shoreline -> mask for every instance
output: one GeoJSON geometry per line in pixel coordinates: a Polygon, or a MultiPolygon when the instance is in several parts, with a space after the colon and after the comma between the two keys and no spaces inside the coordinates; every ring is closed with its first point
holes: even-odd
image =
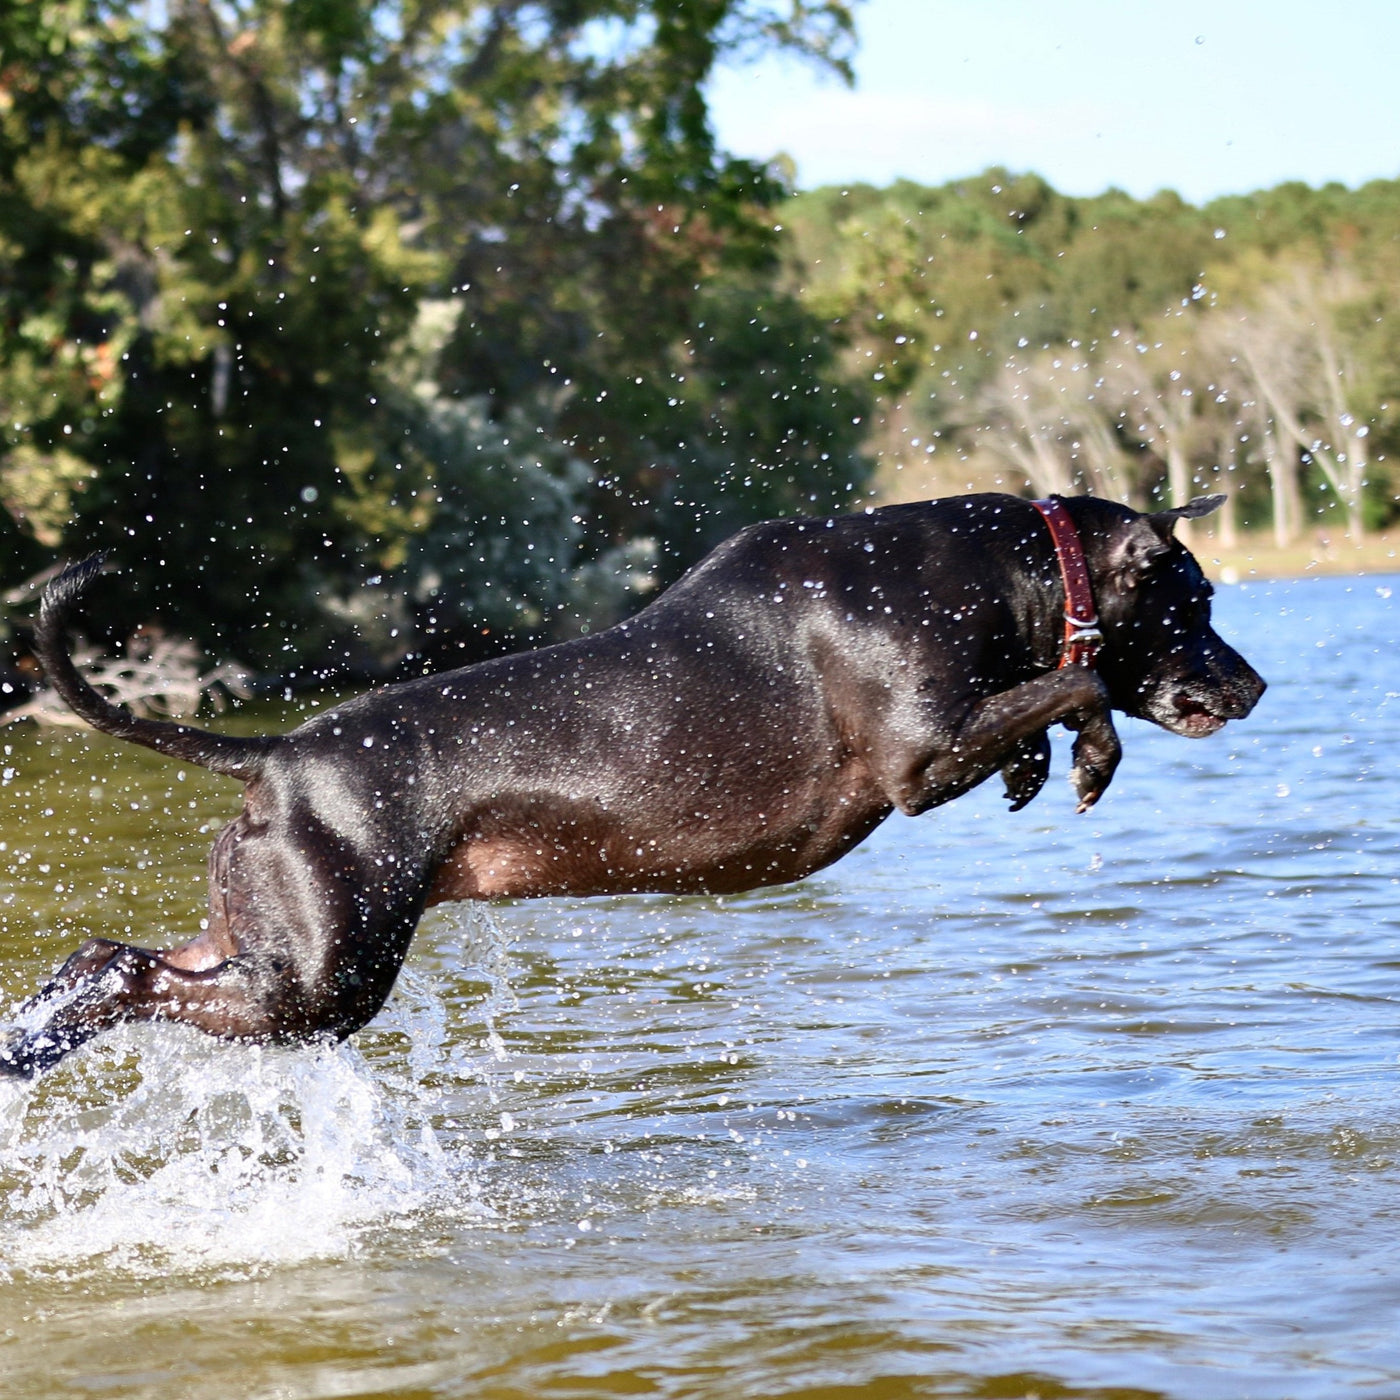
{"type": "Polygon", "coordinates": [[[1400,532],[1369,534],[1359,545],[1342,536],[1319,536],[1280,547],[1268,535],[1244,535],[1228,548],[1212,537],[1198,534],[1189,546],[1211,581],[1232,584],[1256,580],[1290,579],[1321,575],[1338,576],[1400,573],[1400,532]]]}
{"type": "MultiPolygon", "coordinates": [[[[1368,533],[1358,545],[1339,529],[1323,528],[1315,521],[1296,541],[1284,546],[1275,545],[1271,528],[1237,531],[1235,544],[1226,546],[1215,532],[1219,517],[1208,517],[1178,531],[1212,582],[1223,583],[1343,575],[1400,574],[1400,527],[1368,533]]],[[[869,504],[879,506],[946,498],[962,493],[924,463],[912,463],[906,471],[901,461],[892,467],[887,463],[878,468],[869,497],[869,504]]],[[[1025,496],[1025,489],[1017,490],[1001,476],[972,474],[963,487],[966,491],[1001,491],[1025,496]]],[[[859,501],[849,508],[860,509],[859,501]]]]}

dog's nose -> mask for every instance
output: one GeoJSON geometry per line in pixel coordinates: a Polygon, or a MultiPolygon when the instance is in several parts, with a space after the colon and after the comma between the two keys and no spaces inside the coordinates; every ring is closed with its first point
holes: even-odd
{"type": "Polygon", "coordinates": [[[1252,711],[1267,688],[1267,682],[1246,662],[1240,657],[1238,672],[1225,687],[1224,696],[1229,705],[1228,718],[1243,718],[1252,711]]]}

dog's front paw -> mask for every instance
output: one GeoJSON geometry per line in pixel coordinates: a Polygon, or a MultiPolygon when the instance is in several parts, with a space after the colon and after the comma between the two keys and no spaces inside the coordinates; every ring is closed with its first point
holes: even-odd
{"type": "Polygon", "coordinates": [[[1073,765],[1069,776],[1071,784],[1079,800],[1076,810],[1079,814],[1088,811],[1102,796],[1109,786],[1122,756],[1121,745],[1108,711],[1095,711],[1075,726],[1078,730],[1072,749],[1073,765]]]}
{"type": "Polygon", "coordinates": [[[1050,769],[1051,749],[1048,733],[1042,730],[1038,735],[1031,736],[1019,742],[1013,749],[1001,771],[1011,811],[1019,811],[1037,796],[1047,780],[1050,769]]]}

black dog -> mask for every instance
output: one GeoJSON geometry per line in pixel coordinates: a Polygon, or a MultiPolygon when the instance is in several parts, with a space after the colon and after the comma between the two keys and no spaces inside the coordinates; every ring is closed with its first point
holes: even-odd
{"type": "Polygon", "coordinates": [[[1005,495],[979,495],[837,517],[772,522],[742,530],[638,615],[600,634],[377,690],[333,708],[282,737],[235,738],[137,717],[110,704],[77,675],[62,641],[66,617],[99,572],[97,560],[71,567],[47,588],[36,630],[36,650],[59,694],[94,727],[245,782],[245,811],[220,834],[212,851],[208,929],[183,946],[159,953],[100,939],[85,943],[30,1002],[0,1056],[0,1070],[29,1076],[118,1021],[174,1019],[226,1038],[285,1043],[349,1036],[384,1004],[424,908],[439,901],[634,891],[729,892],[798,879],[838,859],[896,809],[913,815],[958,796],[1000,770],[1016,809],[1036,796],[1048,772],[1047,725],[1075,728],[1073,781],[1084,809],[1105,791],[1120,756],[1110,706],[1195,737],[1251,711],[1265,683],[1210,627],[1210,585],[1172,532],[1176,519],[1213,510],[1219,497],[1149,516],[1091,497],[1063,501],[1082,542],[1104,637],[1098,670],[1061,662],[1066,592],[1050,531],[1031,503],[1005,495]]]}

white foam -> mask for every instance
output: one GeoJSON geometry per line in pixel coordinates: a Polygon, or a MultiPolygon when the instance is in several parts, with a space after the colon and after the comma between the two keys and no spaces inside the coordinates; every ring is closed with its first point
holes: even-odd
{"type": "Polygon", "coordinates": [[[0,1085],[0,1272],[102,1262],[138,1273],[292,1262],[351,1253],[373,1232],[405,1223],[428,1209],[478,1200],[471,1155],[444,1149],[431,1121],[436,1096],[423,1082],[445,1054],[445,1011],[429,984],[410,975],[388,1018],[389,1029],[407,1033],[408,1056],[375,1055],[373,1064],[354,1046],[283,1050],[222,1044],[171,1026],[120,1030],[69,1059],[39,1083],[0,1085]]]}

